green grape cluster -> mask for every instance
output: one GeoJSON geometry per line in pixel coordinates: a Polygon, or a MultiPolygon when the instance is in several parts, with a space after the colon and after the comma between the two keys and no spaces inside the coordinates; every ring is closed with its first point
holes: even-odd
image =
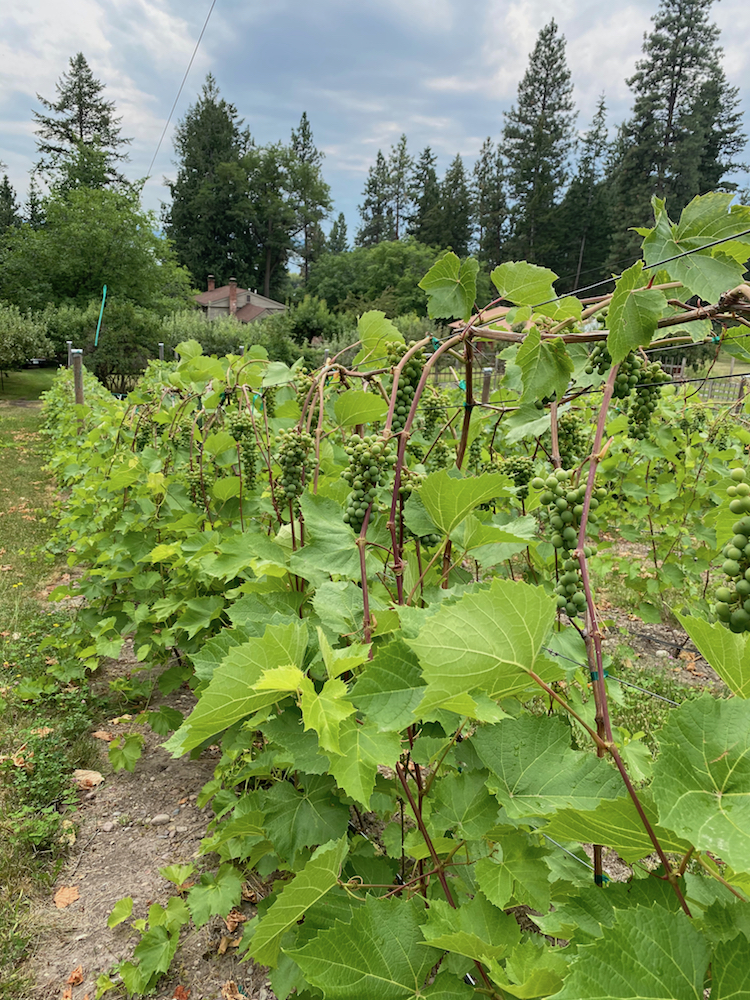
{"type": "Polygon", "coordinates": [[[727,624],[732,632],[738,633],[750,631],[750,515],[750,484],[744,482],[745,474],[742,468],[733,469],[731,473],[734,484],[728,488],[727,493],[731,498],[729,508],[732,513],[746,515],[733,524],[734,537],[723,548],[724,561],[722,569],[727,579],[724,585],[716,589],[714,611],[719,620],[727,624]]]}
{"type": "Polygon", "coordinates": [[[296,395],[297,402],[301,409],[305,406],[310,389],[313,384],[313,378],[308,373],[307,368],[302,368],[295,377],[296,395]]]}
{"type": "MultiPolygon", "coordinates": [[[[396,392],[396,401],[391,428],[394,435],[403,430],[421,376],[425,358],[424,353],[420,348],[410,359],[401,371],[396,392]]],[[[387,357],[389,365],[393,366],[399,363],[407,351],[414,346],[414,341],[407,345],[396,342],[388,342],[387,347],[387,357]]]]}
{"type": "Polygon", "coordinates": [[[342,472],[342,478],[352,487],[347,499],[343,520],[358,533],[361,529],[368,507],[376,498],[377,485],[384,485],[387,479],[387,472],[391,462],[389,444],[375,435],[370,435],[363,438],[358,435],[353,435],[345,449],[350,461],[349,468],[342,472]]]}
{"type": "Polygon", "coordinates": [[[406,453],[408,458],[416,464],[421,464],[424,458],[426,449],[423,445],[411,438],[410,438],[407,444],[407,448],[406,453]]]}
{"type": "MultiPolygon", "coordinates": [[[[586,604],[578,561],[569,555],[577,546],[586,489],[584,485],[572,486],[573,473],[559,468],[545,480],[540,477],[533,479],[531,485],[541,491],[540,502],[547,507],[548,524],[552,532],[551,543],[556,549],[565,551],[566,557],[562,564],[563,573],[560,577],[556,589],[558,608],[565,611],[570,617],[582,614],[586,604]]],[[[590,500],[590,511],[595,510],[606,496],[606,490],[598,488],[590,500]]],[[[588,558],[595,550],[587,545],[583,552],[588,558]]],[[[589,513],[589,521],[596,524],[596,514],[589,513]]]]}
{"type": "Polygon", "coordinates": [[[423,417],[423,432],[427,438],[431,438],[434,434],[437,428],[439,420],[445,414],[448,403],[448,398],[446,394],[440,390],[433,387],[428,387],[422,397],[423,417]]]}
{"type": "Polygon", "coordinates": [[[652,414],[657,407],[663,383],[672,381],[670,377],[662,368],[659,362],[655,361],[642,367],[639,378],[639,382],[635,389],[635,399],[631,405],[628,416],[628,428],[630,436],[637,440],[642,440],[647,436],[650,419],[652,414]]]}
{"type": "Polygon", "coordinates": [[[270,420],[275,417],[276,407],[276,401],[277,387],[268,387],[263,390],[263,398],[267,416],[270,420]]]}
{"type": "Polygon", "coordinates": [[[468,467],[476,472],[478,471],[482,463],[482,442],[481,437],[476,437],[469,447],[467,455],[467,461],[468,467]]]}
{"type": "Polygon", "coordinates": [[[564,468],[573,467],[581,459],[586,448],[587,439],[580,416],[572,410],[567,410],[558,416],[558,443],[560,460],[564,468]]]}
{"type": "MultiPolygon", "coordinates": [[[[419,489],[425,478],[423,474],[411,471],[405,468],[401,471],[401,478],[399,490],[399,494],[403,503],[411,496],[414,491],[419,489]]],[[[427,548],[435,547],[441,540],[441,536],[436,533],[432,533],[422,536],[418,536],[404,524],[404,535],[408,538],[417,539],[421,545],[427,548]]]]}
{"type": "Polygon", "coordinates": [[[441,436],[435,443],[428,459],[428,466],[431,471],[447,468],[451,463],[451,450],[445,441],[441,436]]]}
{"type": "Polygon", "coordinates": [[[182,474],[189,495],[193,503],[203,506],[209,495],[210,488],[216,478],[214,470],[209,467],[205,467],[202,474],[198,465],[185,467],[182,474]]]}
{"type": "Polygon", "coordinates": [[[688,412],[680,420],[678,424],[679,427],[687,436],[697,431],[701,431],[705,428],[707,421],[707,416],[704,409],[696,407],[691,407],[688,412]]]}
{"type": "MultiPolygon", "coordinates": [[[[631,352],[620,363],[613,391],[613,397],[625,400],[630,394],[635,386],[639,383],[644,362],[635,353],[631,352]]],[[[612,359],[605,342],[595,344],[592,350],[585,371],[591,375],[595,369],[602,375],[612,367],[612,359]]]]}
{"type": "Polygon", "coordinates": [[[250,415],[245,409],[225,416],[225,425],[230,434],[240,445],[241,462],[245,486],[252,490],[256,483],[256,470],[257,448],[252,419],[250,415]]]}
{"type": "Polygon", "coordinates": [[[139,451],[148,446],[154,444],[154,439],[153,434],[155,425],[152,416],[147,413],[142,415],[138,423],[135,438],[135,449],[139,451]]]}
{"type": "Polygon", "coordinates": [[[310,434],[297,428],[287,430],[281,429],[278,435],[278,452],[276,456],[276,460],[281,468],[281,476],[279,482],[280,491],[288,502],[297,501],[304,489],[304,469],[306,461],[313,444],[313,440],[310,434]]]}
{"type": "Polygon", "coordinates": [[[533,476],[533,460],[527,456],[513,456],[499,459],[498,464],[499,471],[507,475],[514,483],[517,488],[517,496],[523,500],[528,496],[529,491],[528,486],[533,476]]]}

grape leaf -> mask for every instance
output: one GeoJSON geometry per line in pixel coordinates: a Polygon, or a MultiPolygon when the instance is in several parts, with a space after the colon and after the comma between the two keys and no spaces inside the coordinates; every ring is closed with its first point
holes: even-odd
{"type": "Polygon", "coordinates": [[[515,947],[506,962],[504,971],[493,959],[488,964],[490,977],[502,987],[502,991],[523,1000],[539,997],[546,997],[559,988],[568,970],[568,958],[561,949],[544,947],[533,940],[522,941],[515,947]]]}
{"type": "Polygon", "coordinates": [[[722,701],[705,694],[699,700],[685,703],[671,713],[660,735],[661,752],[654,765],[653,791],[661,824],[689,841],[700,851],[711,851],[738,872],[750,872],[750,702],[737,699],[722,701]]]}
{"type": "Polygon", "coordinates": [[[281,698],[278,691],[256,691],[255,685],[266,670],[291,664],[301,667],[307,645],[307,628],[301,621],[289,625],[269,626],[262,638],[253,638],[231,649],[226,658],[214,672],[208,687],[204,690],[196,707],[180,728],[164,745],[175,757],[190,750],[258,709],[271,705],[281,698]]]}
{"type": "Polygon", "coordinates": [[[305,523],[305,545],[290,555],[290,569],[317,587],[329,580],[332,573],[354,580],[360,579],[360,568],[359,555],[354,532],[343,520],[343,509],[333,499],[303,492],[300,501],[305,523]]]}
{"type": "Polygon", "coordinates": [[[392,732],[381,732],[372,724],[358,725],[356,721],[350,718],[341,723],[340,736],[341,755],[328,754],[331,762],[330,771],[340,788],[366,808],[369,808],[370,799],[374,786],[378,764],[393,767],[401,752],[399,735],[392,732]]]}
{"type": "Polygon", "coordinates": [[[303,728],[301,714],[295,707],[290,706],[280,715],[275,715],[263,725],[263,732],[266,738],[283,749],[294,763],[295,768],[308,774],[324,774],[328,769],[329,764],[327,756],[319,752],[319,746],[316,734],[311,731],[304,732],[303,728]]]}
{"type": "MultiPolygon", "coordinates": [[[[467,773],[454,773],[447,775],[437,783],[432,801],[432,812],[431,821],[434,827],[442,831],[453,830],[457,839],[477,840],[484,836],[490,828],[495,825],[499,810],[497,801],[488,791],[485,784],[486,772],[474,771],[467,773]]],[[[416,741],[415,749],[421,744],[421,739],[416,741]]]]}
{"type": "Polygon", "coordinates": [[[425,946],[420,927],[426,921],[427,912],[419,902],[381,899],[371,896],[355,912],[349,925],[337,922],[331,930],[322,932],[300,949],[283,949],[298,964],[309,983],[323,990],[327,1000],[410,1000],[419,993],[430,970],[440,957],[442,952],[425,946]]]}
{"type": "Polygon", "coordinates": [[[476,277],[479,270],[479,262],[470,257],[462,263],[454,252],[449,252],[434,264],[418,284],[428,294],[428,315],[432,318],[462,319],[466,321],[470,318],[476,298],[476,277]]]}
{"type": "Polygon", "coordinates": [[[391,321],[386,318],[384,311],[372,310],[362,314],[358,322],[358,334],[361,342],[362,348],[354,361],[354,365],[361,364],[363,360],[374,361],[385,358],[385,344],[389,342],[405,343],[403,336],[391,321]]]}
{"type": "Polygon", "coordinates": [[[365,668],[350,693],[351,700],[366,716],[369,723],[373,723],[381,730],[399,732],[415,721],[415,710],[426,690],[423,682],[417,657],[402,639],[398,638],[384,646],[378,648],[372,660],[365,668]]]}
{"type": "Polygon", "coordinates": [[[337,421],[343,426],[351,426],[383,420],[387,414],[388,405],[382,396],[374,392],[368,392],[352,389],[344,392],[337,396],[334,405],[334,410],[337,421]]]}
{"type": "Polygon", "coordinates": [[[454,478],[445,468],[427,476],[419,489],[419,497],[433,522],[444,533],[449,534],[478,505],[492,499],[508,495],[508,478],[499,473],[487,473],[464,479],[454,478]]]}
{"type": "Polygon", "coordinates": [[[536,305],[555,297],[553,283],[559,276],[549,269],[522,261],[520,262],[506,262],[498,266],[492,271],[490,276],[501,297],[517,305],[536,305]]]}
{"type": "Polygon", "coordinates": [[[550,893],[549,870],[544,860],[547,852],[544,848],[531,844],[524,834],[519,833],[512,837],[504,838],[502,848],[498,846],[493,857],[481,858],[476,864],[476,876],[480,887],[489,900],[500,909],[505,909],[510,903],[526,905],[545,913],[550,906],[550,893]]]}
{"type": "MultiPolygon", "coordinates": [[[[614,849],[626,863],[630,864],[651,854],[654,846],[641,821],[630,796],[621,796],[617,798],[602,800],[593,810],[581,812],[579,808],[563,808],[553,815],[548,825],[542,828],[544,833],[556,840],[599,843],[614,849]]],[[[684,854],[690,849],[691,844],[659,826],[651,795],[647,792],[639,791],[639,798],[660,843],[664,850],[684,854]]]]}
{"type": "Polygon", "coordinates": [[[749,946],[748,939],[742,934],[727,942],[719,943],[713,954],[711,962],[712,981],[711,990],[711,1000],[746,1000],[750,995],[750,964],[748,960],[749,946]]]}
{"type": "Polygon", "coordinates": [[[318,848],[302,870],[295,877],[292,882],[286,884],[262,918],[250,944],[249,952],[258,963],[273,967],[277,965],[282,935],[302,918],[306,912],[337,884],[343,862],[348,850],[347,837],[343,836],[340,840],[329,842],[318,848]]]}
{"type": "Polygon", "coordinates": [[[304,847],[325,843],[331,840],[338,840],[346,831],[349,820],[349,811],[333,793],[333,780],[327,776],[308,776],[304,788],[295,789],[289,782],[277,782],[266,794],[264,804],[266,833],[274,846],[274,850],[284,859],[293,864],[297,853],[304,847]]]}
{"type": "Polygon", "coordinates": [[[133,897],[126,897],[119,900],[112,909],[107,921],[108,928],[114,928],[131,916],[133,908],[133,897]]]}
{"type": "Polygon", "coordinates": [[[212,621],[220,615],[225,603],[223,596],[216,596],[190,599],[186,603],[186,610],[177,620],[176,624],[187,631],[189,637],[192,638],[197,632],[210,626],[212,621]]]}
{"type": "Polygon", "coordinates": [[[242,885],[242,881],[231,864],[223,864],[215,876],[208,873],[202,875],[199,882],[188,891],[187,901],[191,915],[197,927],[202,927],[214,915],[226,916],[232,908],[240,902],[242,885]]]}
{"type": "Polygon", "coordinates": [[[457,603],[442,607],[423,627],[416,638],[407,642],[418,655],[428,685],[448,694],[460,695],[478,688],[496,700],[526,690],[532,685],[526,671],[539,667],[547,678],[558,678],[564,674],[559,667],[541,659],[539,653],[555,617],[555,602],[539,588],[498,578],[484,591],[466,593],[457,603]]]}
{"type": "Polygon", "coordinates": [[[735,634],[719,623],[710,624],[704,620],[675,612],[677,617],[702,655],[735,695],[743,699],[750,698],[750,643],[746,634],[735,634]]]}
{"type": "Polygon", "coordinates": [[[702,1000],[704,977],[709,958],[709,945],[683,913],[668,911],[658,906],[651,908],[641,907],[616,911],[614,925],[603,929],[602,936],[592,943],[580,945],[562,990],[554,995],[554,1000],[702,1000]]]}
{"type": "Polygon", "coordinates": [[[574,365],[561,338],[542,342],[539,327],[533,327],[525,337],[516,357],[516,364],[521,368],[523,386],[522,403],[534,402],[545,397],[562,398],[568,387],[574,365]]]}
{"type": "Polygon", "coordinates": [[[318,740],[321,748],[336,754],[340,753],[339,736],[341,722],[355,711],[355,707],[347,697],[348,690],[346,684],[339,679],[327,680],[321,691],[317,693],[311,680],[305,677],[302,684],[301,706],[305,729],[314,729],[318,736],[318,740]]]}
{"type": "Polygon", "coordinates": [[[610,329],[607,341],[607,346],[613,362],[617,364],[623,360],[628,353],[639,347],[649,345],[657,328],[657,323],[666,308],[667,301],[662,290],[644,288],[648,280],[648,276],[643,274],[643,261],[638,261],[623,273],[617,282],[610,306],[608,316],[610,329]]]}
{"type": "Polygon", "coordinates": [[[447,902],[437,899],[431,901],[427,921],[421,929],[427,944],[439,949],[456,953],[475,960],[481,960],[486,957],[497,959],[506,955],[520,940],[520,928],[514,917],[496,908],[480,892],[469,902],[462,905],[457,909],[451,908],[447,902]]]}

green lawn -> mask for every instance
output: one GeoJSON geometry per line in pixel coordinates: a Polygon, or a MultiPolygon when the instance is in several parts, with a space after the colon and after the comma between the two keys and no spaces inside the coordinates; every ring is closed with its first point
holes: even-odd
{"type": "Polygon", "coordinates": [[[41,393],[50,388],[56,371],[54,367],[48,368],[35,368],[3,373],[0,386],[0,402],[23,400],[29,401],[39,399],[41,393]]]}

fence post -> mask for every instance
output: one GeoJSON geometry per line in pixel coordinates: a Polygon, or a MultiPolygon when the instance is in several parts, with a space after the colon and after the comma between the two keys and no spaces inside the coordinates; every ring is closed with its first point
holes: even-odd
{"type": "Polygon", "coordinates": [[[67,366],[71,368],[72,360],[71,354],[72,352],[72,340],[68,340],[67,342],[67,366]]]}
{"type": "Polygon", "coordinates": [[[736,404],[735,404],[733,412],[736,414],[741,414],[743,401],[747,388],[747,381],[744,377],[740,379],[738,395],[736,404]]]}
{"type": "MultiPolygon", "coordinates": [[[[75,405],[84,405],[83,379],[82,349],[71,349],[75,399],[75,405]]],[[[79,415],[78,422],[78,433],[83,433],[83,418],[79,415]]]]}
{"type": "Polygon", "coordinates": [[[481,400],[482,404],[488,404],[491,391],[491,384],[493,371],[492,367],[483,367],[483,376],[482,395],[481,400]]]}
{"type": "Polygon", "coordinates": [[[239,346],[239,356],[244,356],[245,352],[245,346],[244,344],[239,346]]]}
{"type": "Polygon", "coordinates": [[[159,360],[162,361],[164,360],[164,346],[165,346],[163,342],[159,342],[158,346],[159,352],[159,360]]]}

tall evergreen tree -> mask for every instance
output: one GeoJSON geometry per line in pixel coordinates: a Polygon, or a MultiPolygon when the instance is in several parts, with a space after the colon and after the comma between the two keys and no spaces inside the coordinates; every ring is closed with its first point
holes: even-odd
{"type": "Polygon", "coordinates": [[[507,112],[503,136],[503,154],[508,165],[507,175],[511,206],[512,232],[509,249],[514,256],[543,264],[555,248],[554,235],[551,231],[552,213],[567,178],[567,164],[572,147],[575,116],[572,94],[573,88],[565,54],[565,40],[553,19],[540,32],[525,74],[519,85],[516,104],[507,112]]]}
{"type": "Polygon", "coordinates": [[[83,54],[79,53],[71,58],[69,71],[63,74],[56,86],[58,99],[51,101],[36,94],[47,114],[34,111],[38,148],[40,159],[36,169],[54,176],[62,163],[78,157],[83,149],[90,148],[100,149],[104,156],[105,168],[104,175],[106,184],[125,180],[117,169],[116,164],[128,158],[123,148],[132,142],[121,135],[121,118],[115,117],[115,102],[103,99],[104,85],[95,78],[83,54]]]}
{"type": "Polygon", "coordinates": [[[390,174],[387,162],[382,152],[378,150],[376,161],[369,169],[363,193],[363,204],[359,206],[362,222],[354,243],[359,246],[373,246],[385,240],[394,239],[394,230],[393,213],[390,204],[390,174]]]}
{"type": "Polygon", "coordinates": [[[593,278],[604,272],[611,235],[607,182],[604,175],[610,148],[607,125],[604,94],[599,99],[594,117],[589,128],[583,135],[579,144],[579,156],[576,172],[554,217],[555,221],[554,230],[557,234],[557,251],[548,263],[562,278],[560,290],[577,288],[585,274],[593,278]]]}
{"type": "Polygon", "coordinates": [[[0,187],[0,236],[7,231],[7,230],[20,224],[21,219],[15,191],[10,182],[7,174],[4,174],[0,187]]]}
{"type": "Polygon", "coordinates": [[[343,212],[340,212],[337,218],[333,223],[327,241],[327,249],[329,253],[335,254],[345,252],[349,250],[346,219],[343,212]]]}
{"type": "Polygon", "coordinates": [[[320,223],[326,218],[331,209],[330,189],[323,179],[321,170],[323,155],[314,145],[312,130],[306,112],[303,112],[298,130],[292,130],[291,139],[292,160],[290,177],[293,200],[295,204],[295,220],[296,230],[294,242],[294,253],[301,259],[304,281],[308,280],[310,264],[320,253],[325,243],[320,223]]]}
{"type": "Polygon", "coordinates": [[[248,131],[234,106],[221,98],[214,78],[209,74],[196,101],[176,127],[174,144],[178,157],[176,180],[168,184],[173,201],[164,211],[166,233],[173,241],[179,260],[188,268],[199,287],[204,287],[207,273],[215,274],[219,285],[233,275],[241,285],[257,286],[258,269],[261,265],[255,232],[249,217],[248,165],[245,160],[253,145],[248,131]]]}
{"type": "Polygon", "coordinates": [[[741,133],[738,92],[727,84],[721,65],[718,27],[709,20],[713,0],[662,0],[653,20],[653,29],[644,40],[642,57],[628,83],[634,95],[633,114],[620,131],[612,190],[614,232],[611,264],[626,263],[637,251],[641,238],[627,230],[631,226],[647,224],[652,217],[651,196],[667,198],[670,214],[677,214],[692,197],[720,186],[731,189],[724,176],[738,167],[733,158],[744,148],[745,136],[741,133]]]}
{"type": "Polygon", "coordinates": [[[296,154],[288,147],[279,143],[261,147],[252,147],[243,159],[248,172],[248,197],[246,205],[258,255],[258,283],[265,296],[281,296],[285,290],[288,260],[295,248],[293,238],[296,221],[296,207],[294,193],[294,171],[296,164],[296,154]]]}
{"type": "Polygon", "coordinates": [[[33,172],[30,181],[28,194],[24,212],[24,221],[34,230],[40,229],[44,225],[45,217],[45,213],[44,202],[33,172]]]}
{"type": "Polygon", "coordinates": [[[409,221],[409,232],[420,242],[429,246],[439,246],[442,238],[442,220],[440,186],[435,168],[437,161],[437,157],[428,145],[422,152],[413,170],[411,184],[413,195],[413,211],[409,221]]]}
{"type": "Polygon", "coordinates": [[[508,234],[508,209],[505,186],[505,168],[500,147],[496,148],[489,136],[483,144],[473,169],[471,191],[473,202],[473,213],[478,257],[491,268],[501,263],[508,234]]]}
{"type": "Polygon", "coordinates": [[[472,209],[467,177],[461,156],[458,153],[449,166],[440,186],[441,208],[441,238],[438,245],[444,248],[449,246],[459,257],[468,255],[472,232],[471,220],[472,209]]]}
{"type": "Polygon", "coordinates": [[[408,217],[412,198],[411,176],[414,163],[413,158],[408,154],[406,134],[402,134],[397,144],[392,146],[388,161],[389,183],[389,201],[393,216],[393,238],[398,239],[405,235],[406,221],[408,217]]]}

